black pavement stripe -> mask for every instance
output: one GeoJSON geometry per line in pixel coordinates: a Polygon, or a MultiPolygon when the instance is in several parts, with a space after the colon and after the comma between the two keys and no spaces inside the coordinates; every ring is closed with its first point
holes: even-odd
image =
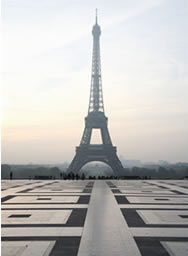
{"type": "Polygon", "coordinates": [[[1,198],[1,203],[2,203],[9,200],[10,199],[14,198],[16,196],[10,195],[6,196],[1,198]]]}

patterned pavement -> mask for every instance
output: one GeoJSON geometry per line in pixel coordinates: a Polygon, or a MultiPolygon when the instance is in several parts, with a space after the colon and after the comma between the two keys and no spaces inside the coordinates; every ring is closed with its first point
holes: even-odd
{"type": "Polygon", "coordinates": [[[2,210],[1,214],[2,230],[2,256],[9,256],[46,255],[55,256],[63,255],[70,256],[122,256],[126,255],[159,256],[188,256],[188,181],[184,180],[103,180],[82,180],[74,181],[52,180],[41,181],[39,180],[2,180],[2,210]]]}

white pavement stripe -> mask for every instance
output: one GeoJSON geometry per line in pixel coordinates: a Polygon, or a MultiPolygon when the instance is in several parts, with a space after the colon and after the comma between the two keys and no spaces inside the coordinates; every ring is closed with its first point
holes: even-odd
{"type": "Polygon", "coordinates": [[[79,249],[78,256],[91,256],[95,255],[100,256],[139,256],[141,255],[134,240],[130,231],[125,221],[117,203],[110,189],[104,181],[95,181],[94,187],[92,193],[86,219],[79,249]]]}
{"type": "Polygon", "coordinates": [[[49,193],[45,192],[39,191],[41,192],[35,193],[37,192],[33,193],[34,192],[21,193],[17,194],[19,193],[10,194],[16,196],[27,196],[25,195],[29,196],[27,195],[32,196],[41,196],[39,195],[43,196],[47,195],[48,197],[48,195],[53,196],[63,196],[68,195],[73,196],[90,195],[90,193],[74,193],[76,192],[70,193],[61,193],[47,192],[49,193]]]}
{"type": "Polygon", "coordinates": [[[2,205],[2,210],[15,209],[23,208],[26,209],[36,208],[36,209],[40,208],[45,209],[52,208],[50,209],[56,208],[63,209],[70,208],[68,209],[77,208],[88,208],[88,205],[86,204],[41,204],[43,205],[39,204],[34,204],[34,203],[32,204],[18,204],[2,205]]]}
{"type": "Polygon", "coordinates": [[[170,237],[188,237],[188,229],[186,228],[152,228],[130,228],[130,230],[133,236],[136,237],[170,237]]]}
{"type": "Polygon", "coordinates": [[[157,209],[159,208],[164,209],[188,209],[188,205],[162,205],[146,204],[148,205],[143,204],[139,204],[133,205],[135,204],[130,204],[122,205],[124,204],[119,204],[120,209],[121,208],[134,209],[141,209],[139,208],[143,209],[141,208],[145,209],[143,208],[148,209],[146,208],[157,209]]]}
{"type": "Polygon", "coordinates": [[[3,228],[1,229],[3,238],[12,237],[46,237],[61,236],[59,237],[66,236],[81,236],[83,228],[77,227],[37,227],[31,228],[33,227],[19,228],[3,228]]]}

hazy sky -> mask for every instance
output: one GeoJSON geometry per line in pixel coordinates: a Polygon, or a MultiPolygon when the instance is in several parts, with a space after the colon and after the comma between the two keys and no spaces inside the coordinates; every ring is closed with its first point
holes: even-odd
{"type": "Polygon", "coordinates": [[[101,42],[102,74],[105,112],[109,120],[109,128],[113,144],[118,148],[118,154],[126,159],[139,159],[145,161],[155,161],[162,159],[173,162],[180,161],[188,161],[188,12],[188,0],[59,0],[2,0],[3,42],[3,90],[2,147],[2,163],[60,163],[71,160],[75,153],[75,146],[79,145],[84,127],[84,118],[87,114],[89,97],[92,49],[92,38],[91,31],[94,23],[95,7],[99,10],[99,23],[102,29],[101,42]]]}

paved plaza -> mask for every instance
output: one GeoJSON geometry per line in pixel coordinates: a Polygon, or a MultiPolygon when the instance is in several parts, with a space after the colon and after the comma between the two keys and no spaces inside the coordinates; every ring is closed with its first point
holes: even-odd
{"type": "Polygon", "coordinates": [[[44,255],[57,256],[141,256],[188,256],[188,181],[184,180],[134,180],[81,180],[75,181],[53,180],[2,180],[2,256],[40,256],[44,255]]]}

